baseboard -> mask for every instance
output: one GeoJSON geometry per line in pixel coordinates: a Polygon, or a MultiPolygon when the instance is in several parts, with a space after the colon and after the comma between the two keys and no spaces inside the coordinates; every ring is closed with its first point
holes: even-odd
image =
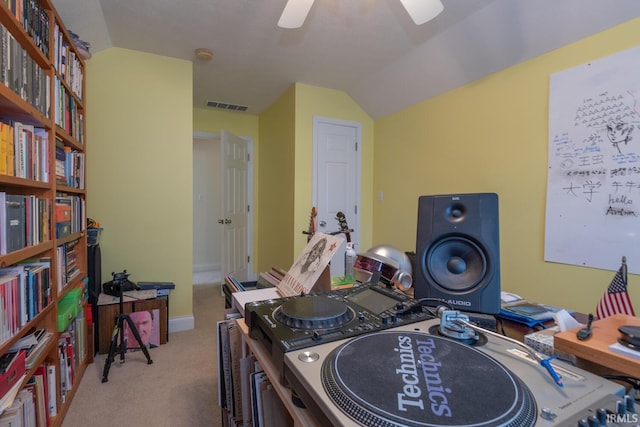
{"type": "Polygon", "coordinates": [[[217,263],[213,263],[215,264],[205,264],[193,265],[192,269],[193,273],[205,272],[214,271],[220,271],[221,269],[221,264],[217,263]]]}
{"type": "Polygon", "coordinates": [[[191,315],[187,316],[174,317],[169,319],[169,333],[185,331],[194,329],[195,325],[194,316],[191,315]]]}
{"type": "Polygon", "coordinates": [[[220,266],[219,264],[213,264],[209,265],[203,265],[193,266],[192,282],[194,285],[203,284],[220,283],[222,280],[220,266]]]}

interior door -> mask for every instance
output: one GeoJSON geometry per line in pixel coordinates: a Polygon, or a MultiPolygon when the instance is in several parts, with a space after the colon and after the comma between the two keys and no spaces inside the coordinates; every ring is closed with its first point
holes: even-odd
{"type": "MultiPolygon", "coordinates": [[[[318,208],[317,223],[319,232],[330,233],[340,230],[340,225],[336,217],[337,212],[344,212],[349,228],[354,230],[351,234],[351,241],[356,244],[356,253],[361,249],[357,244],[359,240],[360,217],[358,209],[360,197],[360,159],[361,127],[359,123],[319,117],[314,117],[314,205],[318,208]]],[[[331,261],[331,276],[338,276],[344,275],[344,252],[347,244],[343,243],[331,261]]]]}
{"type": "Polygon", "coordinates": [[[222,216],[218,222],[223,226],[222,239],[222,271],[223,277],[232,273],[239,281],[247,281],[249,277],[248,230],[248,212],[249,208],[248,191],[248,175],[249,153],[247,141],[222,129],[221,136],[221,167],[222,175],[221,179],[223,191],[222,216]]]}

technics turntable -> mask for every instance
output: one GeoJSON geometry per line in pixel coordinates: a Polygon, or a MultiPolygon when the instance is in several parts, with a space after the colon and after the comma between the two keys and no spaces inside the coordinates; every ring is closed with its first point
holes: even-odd
{"type": "Polygon", "coordinates": [[[267,300],[245,304],[245,319],[251,337],[263,343],[269,352],[275,365],[283,372],[283,353],[360,335],[362,334],[426,320],[434,317],[421,303],[396,290],[387,288],[376,284],[367,284],[351,288],[335,290],[330,292],[267,300]]]}
{"type": "Polygon", "coordinates": [[[636,425],[640,418],[635,411],[633,398],[624,394],[624,387],[557,360],[552,361],[554,369],[562,378],[563,386],[558,385],[544,367],[540,366],[530,352],[509,341],[498,338],[492,334],[469,345],[437,333],[438,319],[432,319],[299,350],[284,353],[285,380],[322,425],[347,426],[421,427],[468,426],[480,427],[499,426],[527,427],[532,426],[604,426],[626,421],[636,425]]]}

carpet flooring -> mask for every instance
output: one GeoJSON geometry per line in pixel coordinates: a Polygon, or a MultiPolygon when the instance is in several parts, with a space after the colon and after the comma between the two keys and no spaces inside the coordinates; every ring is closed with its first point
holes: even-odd
{"type": "Polygon", "coordinates": [[[61,427],[152,426],[156,427],[173,426],[207,427],[221,425],[220,409],[218,403],[216,321],[224,319],[224,298],[221,293],[219,284],[201,284],[193,286],[193,307],[195,326],[193,330],[171,333],[166,344],[149,350],[153,363],[149,365],[142,352],[126,353],[125,362],[121,363],[118,355],[112,364],[107,383],[102,383],[105,355],[98,354],[87,368],[61,427]]]}

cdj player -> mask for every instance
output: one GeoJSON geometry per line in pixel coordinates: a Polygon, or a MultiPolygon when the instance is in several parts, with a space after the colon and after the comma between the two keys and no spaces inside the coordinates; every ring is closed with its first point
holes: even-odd
{"type": "Polygon", "coordinates": [[[331,292],[273,299],[245,304],[245,319],[251,337],[263,343],[269,352],[275,365],[283,372],[284,353],[381,330],[426,320],[434,317],[429,310],[418,301],[401,292],[376,284],[368,284],[351,288],[335,290],[331,292]]]}

